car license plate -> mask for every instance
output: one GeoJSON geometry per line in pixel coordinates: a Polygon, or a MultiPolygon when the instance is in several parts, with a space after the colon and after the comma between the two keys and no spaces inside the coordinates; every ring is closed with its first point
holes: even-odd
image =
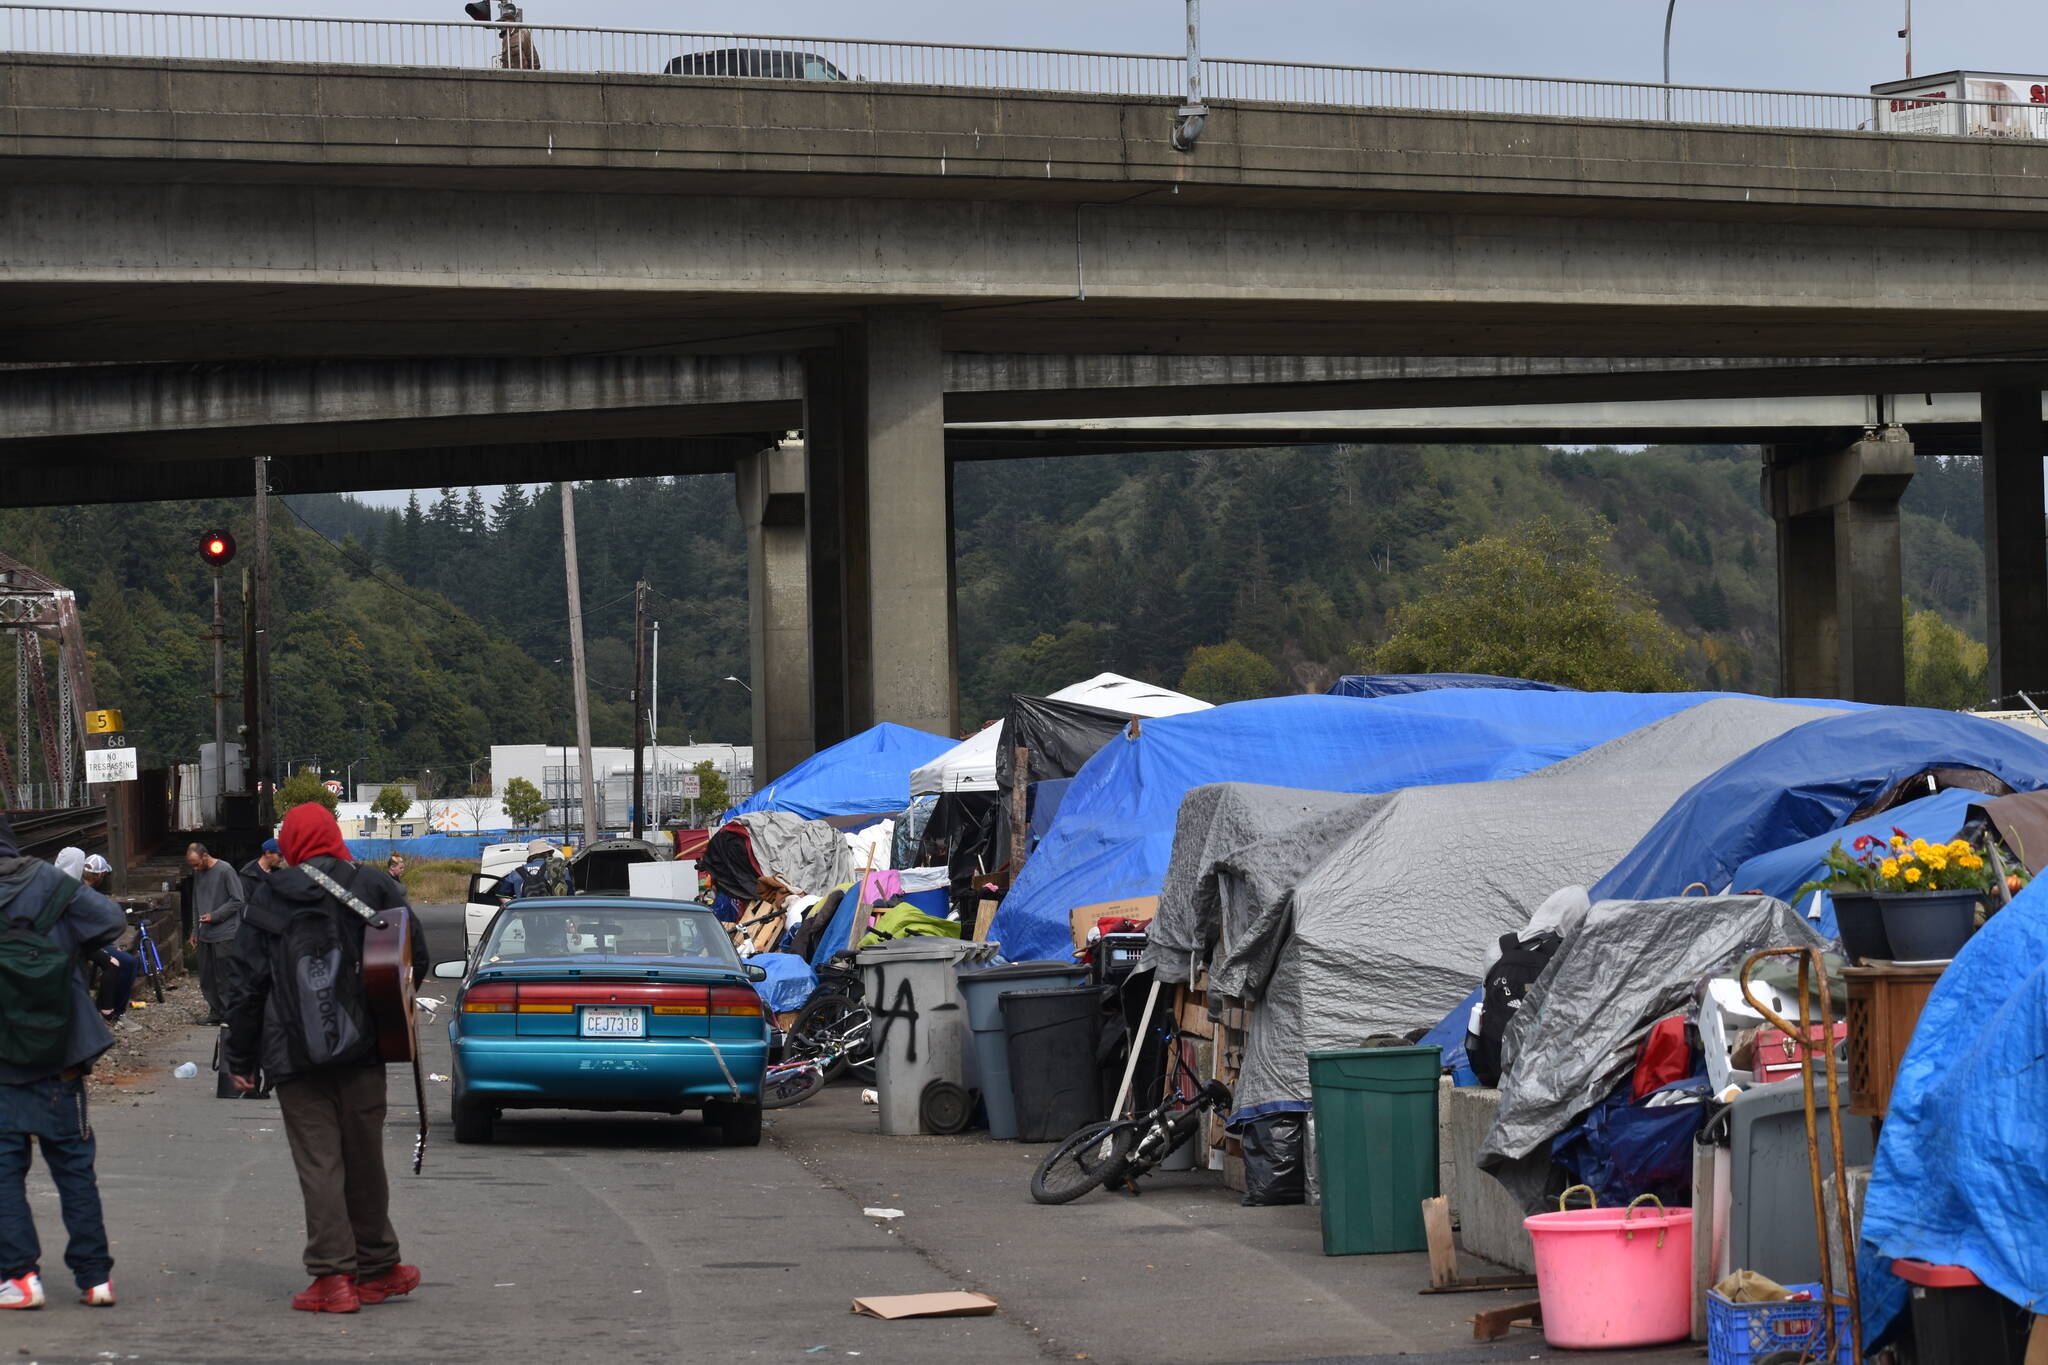
{"type": "Polygon", "coordinates": [[[612,1037],[639,1038],[645,1035],[644,1012],[637,1008],[585,1007],[581,1015],[581,1035],[585,1037],[612,1037]]]}

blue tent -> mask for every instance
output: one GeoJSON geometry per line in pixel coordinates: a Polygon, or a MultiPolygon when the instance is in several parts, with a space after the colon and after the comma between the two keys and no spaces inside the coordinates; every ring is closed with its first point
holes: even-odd
{"type": "Polygon", "coordinates": [[[1936,983],[1896,1077],[1864,1207],[1858,1268],[1867,1341],[1897,1314],[1906,1301],[1905,1285],[1890,1273],[1890,1259],[1905,1257],[1969,1268],[1988,1288],[2035,1313],[2048,1305],[2048,1168],[2048,1068],[2041,1063],[2048,1050],[2048,882],[2037,881],[1983,926],[1936,983]]]}
{"type": "Polygon", "coordinates": [[[1570,691],[1577,690],[1558,685],[1524,679],[1465,673],[1437,673],[1431,674],[1348,675],[1338,678],[1325,695],[1365,698],[1405,695],[1445,689],[1469,688],[1532,691],[1570,691]]]}
{"type": "Polygon", "coordinates": [[[2048,745],[2010,724],[1971,715],[1901,707],[1881,707],[1820,719],[1764,744],[1702,782],[1671,808],[1629,855],[1593,889],[1594,899],[1646,900],[1681,894],[1691,883],[1703,883],[1715,892],[1730,884],[1737,867],[1758,854],[1835,830],[1857,809],[1909,777],[1936,767],[1979,768],[2021,791],[2048,787],[2048,745]]]}
{"type": "Polygon", "coordinates": [[[886,814],[903,810],[909,802],[909,776],[911,771],[954,747],[956,741],[890,723],[883,723],[812,756],[766,786],[721,817],[721,823],[742,814],[764,810],[781,810],[809,819],[843,816],[886,814]]]}
{"type": "Polygon", "coordinates": [[[1194,787],[1221,782],[1245,782],[1349,793],[1385,792],[1411,786],[1504,779],[1533,771],[1724,693],[1638,694],[1449,689],[1362,701],[1324,696],[1295,696],[1232,704],[1204,712],[1144,721],[1094,755],[1073,780],[1057,818],[999,910],[989,934],[1012,960],[1066,957],[1071,951],[1069,912],[1075,907],[1159,893],[1169,860],[1181,799],[1194,787]]]}
{"type": "MultiPolygon", "coordinates": [[[[1838,840],[1854,857],[1853,842],[1862,835],[1888,841],[1896,827],[1910,838],[1923,838],[1932,843],[1945,843],[1954,838],[1966,820],[1970,805],[1990,798],[1968,790],[1950,789],[1899,806],[1867,819],[1750,859],[1735,870],[1730,884],[1737,893],[1760,892],[1791,903],[1799,888],[1829,875],[1823,860],[1838,840]]],[[[1819,930],[1830,939],[1838,936],[1831,897],[1822,894],[1819,930]]]]}

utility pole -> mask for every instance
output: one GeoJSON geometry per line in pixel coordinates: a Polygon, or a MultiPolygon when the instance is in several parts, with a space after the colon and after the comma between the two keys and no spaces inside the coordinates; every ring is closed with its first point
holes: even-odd
{"type": "Polygon", "coordinates": [[[633,690],[634,719],[631,835],[636,840],[642,837],[644,822],[645,779],[645,754],[647,721],[646,686],[647,663],[646,642],[646,602],[648,586],[644,579],[635,583],[634,643],[635,675],[633,690]]]}
{"type": "Polygon", "coordinates": [[[267,830],[276,820],[274,797],[275,775],[272,771],[273,719],[270,702],[269,599],[269,529],[267,456],[257,456],[254,461],[255,545],[254,581],[256,597],[254,635],[256,658],[254,673],[256,690],[255,721],[251,737],[257,788],[255,810],[257,823],[267,830]]]}
{"type": "Polygon", "coordinates": [[[586,848],[597,841],[594,782],[583,623],[580,601],[580,587],[572,483],[565,480],[559,484],[563,529],[575,712],[579,758],[583,838],[586,848]]]}
{"type": "Polygon", "coordinates": [[[649,718],[650,744],[658,748],[659,657],[660,621],[652,622],[653,641],[652,646],[652,678],[649,709],[649,718]]]}
{"type": "Polygon", "coordinates": [[[216,564],[213,574],[212,636],[214,652],[213,689],[214,732],[217,777],[214,796],[213,817],[216,822],[224,822],[225,816],[226,769],[225,746],[226,687],[225,682],[225,629],[223,600],[224,568],[216,564]]]}

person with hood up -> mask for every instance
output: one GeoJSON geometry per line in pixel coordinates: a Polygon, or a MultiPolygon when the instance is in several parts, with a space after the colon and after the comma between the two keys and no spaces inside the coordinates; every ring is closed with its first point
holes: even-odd
{"type": "Polygon", "coordinates": [[[527,860],[503,878],[497,888],[498,894],[508,898],[566,895],[573,893],[567,862],[561,858],[546,838],[535,838],[526,845],[527,860]]]}
{"type": "Polygon", "coordinates": [[[39,1146],[56,1188],[69,1240],[64,1258],[87,1306],[113,1306],[112,1259],[94,1168],[97,1147],[88,1118],[84,1075],[114,1040],[87,992],[84,964],[89,953],[116,940],[126,927],[121,907],[48,863],[21,855],[11,824],[0,815],[0,1309],[36,1309],[46,1301],[39,1266],[41,1250],[25,1187],[33,1147],[39,1146]],[[61,949],[62,961],[50,968],[49,943],[61,949]]]}
{"type": "MultiPolygon", "coordinates": [[[[398,1238],[390,1219],[382,1133],[386,1111],[386,1082],[360,979],[365,922],[307,873],[315,869],[374,910],[403,906],[403,892],[381,869],[353,864],[333,813],[313,801],[288,811],[278,837],[286,865],[270,875],[247,906],[228,969],[227,1065],[238,1090],[255,1090],[259,1070],[273,1083],[301,1189],[307,1234],[304,1263],[313,1283],[291,1299],[294,1310],[345,1314],[411,1292],[420,1283],[418,1268],[401,1263],[398,1238]],[[305,997],[311,982],[335,983],[318,1002],[305,997]]],[[[426,947],[415,923],[415,976],[425,974],[426,947]]]]}

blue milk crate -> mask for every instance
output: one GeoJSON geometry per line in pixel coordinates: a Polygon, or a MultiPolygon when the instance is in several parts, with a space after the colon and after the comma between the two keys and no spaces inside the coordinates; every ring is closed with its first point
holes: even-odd
{"type": "MultiPolygon", "coordinates": [[[[1827,1306],[1820,1284],[1786,1285],[1793,1292],[1805,1291],[1813,1295],[1813,1301],[1795,1302],[1737,1303],[1712,1290],[1707,1297],[1709,1365],[1750,1365],[1778,1352],[1818,1349],[1823,1342],[1827,1306]]],[[[1835,1365],[1856,1365],[1847,1305],[1834,1307],[1838,1347],[1835,1365]]]]}

